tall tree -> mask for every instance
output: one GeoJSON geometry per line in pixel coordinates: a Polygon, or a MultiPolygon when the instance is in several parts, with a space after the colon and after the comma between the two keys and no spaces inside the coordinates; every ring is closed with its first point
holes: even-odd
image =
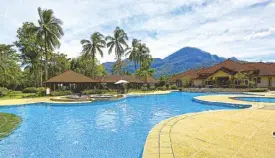
{"type": "Polygon", "coordinates": [[[1,85],[0,86],[6,87],[13,88],[19,84],[16,82],[19,77],[18,77],[20,74],[20,68],[18,64],[18,55],[13,47],[13,45],[10,45],[0,44],[0,81],[1,85]],[[12,86],[14,87],[11,87],[12,86]]]}
{"type": "MultiPolygon", "coordinates": [[[[21,61],[22,66],[30,70],[25,72],[31,73],[28,75],[32,76],[32,82],[36,85],[34,86],[38,86],[39,81],[39,77],[42,78],[43,71],[42,70],[43,61],[39,59],[41,59],[42,53],[41,53],[43,49],[42,48],[41,43],[34,32],[28,31],[31,29],[35,27],[34,23],[29,22],[25,22],[17,31],[17,36],[18,40],[14,43],[17,47],[21,53],[21,55],[22,63],[21,61]],[[39,74],[39,70],[41,70],[40,72],[39,74]]],[[[42,86],[42,80],[40,80],[40,86],[42,86]]]]}
{"type": "MultiPolygon", "coordinates": [[[[127,43],[128,37],[124,30],[118,27],[116,27],[115,31],[114,29],[114,33],[113,37],[111,36],[107,36],[106,39],[107,42],[107,46],[109,49],[108,53],[110,54],[114,51],[117,60],[116,64],[118,65],[122,65],[120,63],[122,62],[121,59],[123,55],[124,57],[125,51],[128,47],[127,43]]],[[[121,73],[121,66],[116,66],[117,69],[116,72],[121,73]]]]}
{"type": "Polygon", "coordinates": [[[45,80],[49,79],[48,78],[48,61],[49,53],[54,50],[54,48],[60,47],[60,43],[59,39],[64,35],[63,30],[61,26],[63,23],[62,21],[54,16],[54,14],[53,10],[49,9],[44,9],[42,10],[39,6],[38,10],[39,18],[38,23],[39,25],[38,26],[33,28],[32,31],[36,32],[38,39],[42,40],[44,42],[44,46],[45,66],[45,80]]]}
{"type": "Polygon", "coordinates": [[[81,40],[82,48],[82,54],[86,57],[91,57],[93,61],[93,73],[92,77],[95,77],[95,73],[96,69],[95,68],[95,64],[96,54],[99,53],[101,57],[103,57],[103,53],[102,48],[104,48],[106,44],[104,37],[101,33],[97,32],[95,32],[90,36],[90,40],[86,40],[86,39],[81,40]]]}
{"type": "Polygon", "coordinates": [[[136,71],[136,75],[142,77],[144,77],[146,81],[147,79],[148,76],[153,76],[153,75],[155,71],[155,69],[151,68],[151,64],[153,61],[153,59],[150,53],[150,49],[146,46],[146,44],[139,43],[137,47],[139,49],[137,49],[140,54],[139,57],[140,64],[140,68],[136,71]]]}
{"type": "Polygon", "coordinates": [[[129,50],[126,54],[127,57],[129,54],[129,60],[133,62],[134,62],[135,70],[136,72],[137,68],[138,63],[139,65],[140,59],[140,51],[138,49],[139,41],[137,39],[133,39],[132,44],[132,48],[128,48],[127,50],[129,50]]]}

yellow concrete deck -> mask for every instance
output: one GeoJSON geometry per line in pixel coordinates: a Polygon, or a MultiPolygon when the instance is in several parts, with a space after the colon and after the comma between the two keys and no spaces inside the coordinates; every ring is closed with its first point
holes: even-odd
{"type": "Polygon", "coordinates": [[[187,157],[191,158],[206,157],[241,157],[254,158],[275,158],[275,139],[272,135],[272,132],[275,131],[275,110],[266,110],[246,109],[244,110],[238,110],[206,112],[182,115],[165,120],[155,126],[150,132],[148,136],[144,147],[143,158],[183,158],[187,157]]]}

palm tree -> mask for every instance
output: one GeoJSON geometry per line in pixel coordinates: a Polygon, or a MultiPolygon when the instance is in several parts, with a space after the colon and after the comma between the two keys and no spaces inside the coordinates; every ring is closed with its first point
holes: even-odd
{"type": "Polygon", "coordinates": [[[83,48],[82,53],[85,57],[92,57],[93,63],[93,77],[95,77],[95,60],[97,52],[99,53],[101,57],[103,57],[103,53],[102,48],[104,48],[106,44],[105,40],[103,35],[98,32],[94,32],[90,37],[90,41],[85,39],[81,40],[82,48],[83,48]]]}
{"type": "Polygon", "coordinates": [[[140,66],[142,70],[145,70],[150,68],[151,64],[153,61],[153,59],[151,55],[150,56],[150,51],[148,47],[147,48],[146,44],[141,44],[141,42],[138,46],[138,49],[140,53],[139,58],[139,59],[141,66],[140,66]]]}
{"type": "Polygon", "coordinates": [[[51,51],[55,49],[53,48],[60,47],[60,43],[59,39],[64,35],[63,30],[61,26],[63,23],[62,21],[54,16],[54,14],[53,10],[49,9],[46,9],[42,10],[39,6],[38,10],[39,18],[38,22],[39,26],[33,28],[32,31],[36,32],[38,39],[39,39],[44,42],[43,47],[44,45],[45,65],[45,80],[49,79],[48,78],[48,57],[49,53],[48,50],[50,50],[51,51]]]}
{"type": "MultiPolygon", "coordinates": [[[[128,47],[127,43],[126,42],[128,39],[128,37],[124,30],[119,28],[120,27],[116,27],[116,29],[114,31],[114,36],[106,36],[107,46],[109,49],[108,53],[111,54],[113,52],[113,48],[115,53],[117,59],[117,63],[121,62],[121,57],[124,55],[125,51],[128,47]]],[[[121,72],[121,68],[120,66],[116,68],[120,69],[116,71],[121,72]]]]}
{"type": "Polygon", "coordinates": [[[134,62],[135,68],[135,72],[137,69],[137,64],[139,64],[140,60],[139,61],[140,57],[140,50],[139,52],[138,47],[139,41],[137,39],[133,39],[132,44],[132,48],[127,49],[129,50],[126,54],[127,57],[129,54],[129,60],[133,62],[134,62]]]}

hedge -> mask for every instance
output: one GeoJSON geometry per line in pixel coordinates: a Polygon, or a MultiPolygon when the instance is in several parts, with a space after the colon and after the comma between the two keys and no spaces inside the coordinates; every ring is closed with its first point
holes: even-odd
{"type": "Polygon", "coordinates": [[[8,89],[4,87],[0,87],[0,97],[3,96],[4,96],[10,91],[8,89]]]}
{"type": "Polygon", "coordinates": [[[26,93],[37,93],[37,88],[35,87],[28,87],[22,90],[24,91],[21,92],[26,93]]]}
{"type": "Polygon", "coordinates": [[[68,91],[55,91],[51,92],[51,96],[61,96],[72,95],[72,91],[66,90],[68,91]]]}

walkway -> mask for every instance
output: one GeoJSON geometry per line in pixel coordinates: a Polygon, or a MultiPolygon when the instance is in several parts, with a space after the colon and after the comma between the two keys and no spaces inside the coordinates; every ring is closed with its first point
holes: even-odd
{"type": "Polygon", "coordinates": [[[182,158],[187,157],[191,158],[206,157],[245,157],[249,158],[254,157],[273,158],[275,155],[274,145],[275,147],[275,139],[272,135],[272,132],[275,131],[275,110],[259,110],[247,109],[245,110],[233,110],[227,111],[205,112],[184,115],[176,117],[163,121],[154,127],[150,132],[147,138],[144,148],[143,158],[182,158]]]}

